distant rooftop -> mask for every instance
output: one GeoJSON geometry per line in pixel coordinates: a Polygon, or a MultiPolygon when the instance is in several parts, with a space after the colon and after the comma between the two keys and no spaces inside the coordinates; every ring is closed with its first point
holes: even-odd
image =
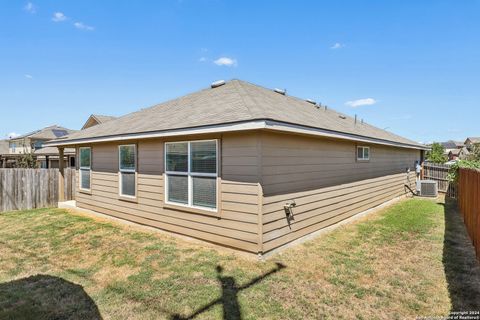
{"type": "Polygon", "coordinates": [[[118,117],[104,115],[92,114],[87,120],[84,125],[83,124],[82,130],[89,128],[93,126],[108,122],[109,121],[116,119],[118,117]]]}
{"type": "Polygon", "coordinates": [[[77,131],[69,129],[56,125],[52,125],[23,135],[13,138],[9,139],[12,140],[16,140],[26,138],[46,140],[50,140],[60,138],[73,133],[77,131]]]}

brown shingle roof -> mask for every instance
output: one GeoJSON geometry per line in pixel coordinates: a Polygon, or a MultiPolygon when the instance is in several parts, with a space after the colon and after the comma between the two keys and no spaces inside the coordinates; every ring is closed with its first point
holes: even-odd
{"type": "Polygon", "coordinates": [[[468,137],[467,140],[468,138],[471,142],[472,143],[480,143],[480,137],[468,137]]]}
{"type": "Polygon", "coordinates": [[[118,117],[113,116],[101,115],[93,114],[92,116],[96,118],[99,123],[104,123],[109,121],[112,120],[116,119],[118,117]]]}
{"type": "Polygon", "coordinates": [[[277,93],[272,90],[246,82],[238,80],[232,80],[219,87],[206,89],[145,109],[138,111],[90,128],[74,133],[62,140],[74,140],[132,134],[215,125],[261,120],[270,120],[336,132],[394,142],[413,146],[424,147],[423,145],[365,123],[355,122],[353,118],[342,115],[331,109],[318,108],[312,104],[301,99],[277,93]]]}
{"type": "Polygon", "coordinates": [[[30,133],[13,138],[10,140],[16,140],[26,138],[38,139],[49,140],[55,139],[71,134],[75,132],[75,130],[68,129],[57,125],[54,125],[47,127],[31,132],[30,133]]]}
{"type": "Polygon", "coordinates": [[[102,115],[95,114],[91,114],[83,126],[82,129],[83,130],[96,125],[110,121],[117,118],[118,117],[102,115]]]}
{"type": "MultiPolygon", "coordinates": [[[[59,153],[59,151],[57,147],[42,147],[44,148],[36,149],[34,152],[34,154],[39,155],[58,155],[59,153]]],[[[76,151],[75,148],[65,148],[64,150],[64,154],[67,155],[74,155],[76,151]]]]}

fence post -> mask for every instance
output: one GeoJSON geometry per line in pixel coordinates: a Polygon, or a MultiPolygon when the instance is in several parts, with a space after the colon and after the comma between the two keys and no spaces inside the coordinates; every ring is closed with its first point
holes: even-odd
{"type": "Polygon", "coordinates": [[[58,179],[59,181],[58,196],[59,202],[63,202],[65,199],[65,185],[64,164],[64,148],[62,147],[58,147],[59,153],[59,175],[58,179]]]}

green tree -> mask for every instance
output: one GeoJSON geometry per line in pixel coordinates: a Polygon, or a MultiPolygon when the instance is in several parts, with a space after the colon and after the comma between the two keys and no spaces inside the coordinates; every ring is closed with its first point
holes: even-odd
{"type": "Polygon", "coordinates": [[[37,165],[36,158],[32,152],[28,153],[27,152],[23,153],[17,163],[17,167],[20,168],[37,168],[37,165]]]}
{"type": "Polygon", "coordinates": [[[448,157],[444,155],[445,150],[443,146],[441,144],[434,142],[431,147],[431,149],[427,154],[427,161],[435,163],[444,163],[448,161],[448,157]]]}
{"type": "Polygon", "coordinates": [[[468,160],[473,161],[480,161],[480,143],[476,143],[475,145],[474,143],[471,149],[470,153],[468,156],[468,160]]]}

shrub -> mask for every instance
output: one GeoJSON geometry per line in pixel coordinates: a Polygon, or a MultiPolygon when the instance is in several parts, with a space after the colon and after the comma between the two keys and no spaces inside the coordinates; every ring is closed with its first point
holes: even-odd
{"type": "Polygon", "coordinates": [[[480,169],[480,161],[459,160],[451,166],[449,170],[448,177],[449,181],[453,182],[457,182],[458,178],[458,172],[459,168],[467,168],[480,169]]]}

